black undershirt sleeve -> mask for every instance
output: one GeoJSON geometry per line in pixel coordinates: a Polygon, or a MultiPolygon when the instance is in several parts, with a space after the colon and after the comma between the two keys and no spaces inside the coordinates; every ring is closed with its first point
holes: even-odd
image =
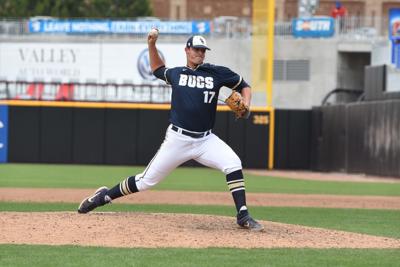
{"type": "Polygon", "coordinates": [[[243,88],[247,87],[251,87],[246,83],[246,80],[245,82],[242,78],[242,80],[238,86],[233,90],[240,92],[241,92],[243,88]]]}
{"type": "Polygon", "coordinates": [[[164,66],[162,66],[158,68],[153,72],[153,75],[159,79],[166,81],[165,73],[166,69],[166,67],[164,66]]]}

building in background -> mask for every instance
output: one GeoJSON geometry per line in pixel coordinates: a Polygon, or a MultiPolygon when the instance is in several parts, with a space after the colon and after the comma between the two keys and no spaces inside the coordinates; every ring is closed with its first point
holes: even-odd
{"type": "Polygon", "coordinates": [[[212,19],[220,16],[251,17],[252,13],[252,0],[226,0],[222,1],[206,0],[151,0],[154,16],[164,19],[180,20],[191,19],[212,19]]]}
{"type": "MultiPolygon", "coordinates": [[[[181,20],[188,19],[212,19],[221,16],[226,16],[245,17],[250,18],[252,15],[252,0],[227,0],[223,1],[203,0],[151,0],[154,16],[163,19],[181,20]]],[[[348,16],[365,17],[372,17],[372,26],[381,27],[386,27],[388,20],[388,13],[390,8],[400,8],[400,1],[380,0],[344,0],[340,2],[345,6],[348,11],[348,16]],[[384,18],[382,23],[380,18],[384,18]]],[[[276,0],[275,4],[276,8],[275,12],[277,21],[287,21],[298,16],[298,8],[299,0],[276,0]]],[[[335,4],[336,0],[320,0],[315,15],[322,16],[330,16],[332,8],[335,4]]]]}

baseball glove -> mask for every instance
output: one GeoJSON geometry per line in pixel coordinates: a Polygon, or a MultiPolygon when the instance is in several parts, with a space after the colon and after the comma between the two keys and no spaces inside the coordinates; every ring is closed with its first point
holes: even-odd
{"type": "Polygon", "coordinates": [[[235,114],[236,119],[242,118],[246,119],[249,117],[250,113],[249,107],[245,104],[240,93],[233,91],[231,95],[225,100],[225,102],[235,114]]]}

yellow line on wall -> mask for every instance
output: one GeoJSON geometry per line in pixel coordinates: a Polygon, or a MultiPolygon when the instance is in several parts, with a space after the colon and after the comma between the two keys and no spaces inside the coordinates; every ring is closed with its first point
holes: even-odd
{"type": "Polygon", "coordinates": [[[156,104],[134,103],[121,103],[99,102],[76,102],[68,101],[64,102],[60,101],[55,101],[21,100],[4,100],[0,102],[0,104],[3,104],[11,106],[27,106],[34,107],[32,106],[43,107],[63,107],[86,108],[112,108],[119,109],[117,108],[124,109],[151,109],[166,110],[170,109],[170,104],[156,104]]]}
{"type": "MultiPolygon", "coordinates": [[[[99,102],[89,102],[57,101],[50,101],[28,100],[0,100],[0,105],[18,106],[35,107],[62,107],[85,108],[101,108],[124,109],[139,109],[162,110],[169,110],[171,106],[168,104],[160,104],[138,103],[121,103],[99,102]]],[[[251,110],[253,112],[269,112],[273,109],[270,107],[252,107],[251,110]]],[[[230,107],[223,105],[219,105],[217,108],[218,111],[230,111],[230,107]]]]}

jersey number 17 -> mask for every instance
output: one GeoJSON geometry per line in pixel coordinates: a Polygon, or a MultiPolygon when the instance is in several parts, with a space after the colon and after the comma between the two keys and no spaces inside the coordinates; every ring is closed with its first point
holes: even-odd
{"type": "Polygon", "coordinates": [[[204,94],[204,103],[211,103],[215,95],[215,92],[211,91],[205,91],[203,92],[204,94]]]}

